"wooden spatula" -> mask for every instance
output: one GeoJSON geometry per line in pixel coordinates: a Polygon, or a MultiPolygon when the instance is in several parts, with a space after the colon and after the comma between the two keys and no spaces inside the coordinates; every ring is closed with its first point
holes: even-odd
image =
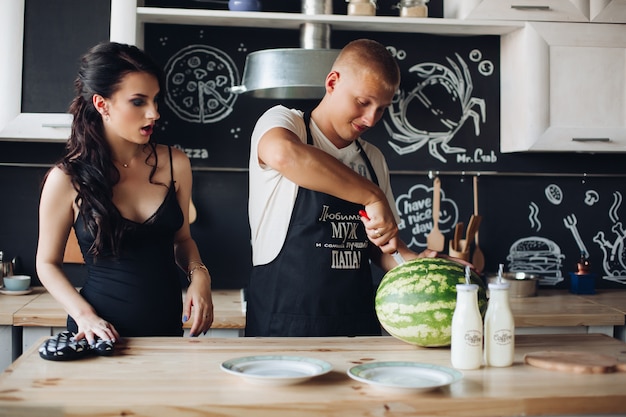
{"type": "Polygon", "coordinates": [[[433,226],[431,232],[427,236],[427,247],[432,250],[439,252],[443,251],[445,242],[445,238],[439,229],[438,225],[439,221],[440,211],[440,196],[441,192],[440,183],[440,179],[435,176],[433,186],[433,226]]]}
{"type": "MultiPolygon", "coordinates": [[[[485,260],[484,255],[479,245],[479,234],[477,228],[475,235],[474,241],[475,245],[474,251],[472,257],[472,263],[477,271],[483,271],[485,264],[485,260]]],[[[477,176],[473,176],[473,185],[474,207],[474,215],[478,216],[478,180],[477,176]]]]}

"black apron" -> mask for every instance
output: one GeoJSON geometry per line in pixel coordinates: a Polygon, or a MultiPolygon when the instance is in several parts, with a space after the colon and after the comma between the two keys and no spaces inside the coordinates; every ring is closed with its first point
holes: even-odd
{"type": "MultiPolygon", "coordinates": [[[[299,187],[285,242],[278,256],[268,264],[253,267],[247,293],[247,314],[245,336],[340,336],[381,335],[381,329],[374,310],[374,300],[375,292],[369,262],[370,244],[358,212],[363,206],[322,193],[299,187]]],[[[374,169],[357,139],[357,144],[373,182],[378,183],[374,169]]],[[[313,145],[308,114],[304,118],[307,131],[307,144],[313,145]]]]}

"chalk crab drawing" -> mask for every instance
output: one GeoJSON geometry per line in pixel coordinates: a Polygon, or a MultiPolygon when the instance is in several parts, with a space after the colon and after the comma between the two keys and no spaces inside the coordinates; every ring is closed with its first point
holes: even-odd
{"type": "Polygon", "coordinates": [[[477,97],[472,97],[473,83],[468,66],[459,54],[455,54],[458,62],[446,57],[449,67],[438,63],[421,63],[410,68],[409,72],[414,73],[422,80],[415,88],[408,93],[402,90],[397,93],[388,109],[390,118],[391,124],[384,120],[385,127],[392,139],[401,143],[387,142],[400,155],[414,152],[428,143],[430,154],[445,163],[446,159],[439,150],[439,145],[444,154],[459,153],[464,152],[465,148],[449,146],[449,142],[468,119],[473,119],[475,134],[480,135],[480,122],[485,122],[486,118],[485,100],[477,97]],[[433,120],[427,121],[423,117],[411,118],[417,122],[412,122],[410,117],[415,105],[428,109],[438,127],[438,131],[429,130],[423,126],[432,125],[433,120]],[[447,101],[444,106],[437,106],[434,101],[440,99],[442,95],[446,95],[447,101]],[[455,103],[458,107],[458,112],[449,110],[454,107],[450,102],[455,103]]]}

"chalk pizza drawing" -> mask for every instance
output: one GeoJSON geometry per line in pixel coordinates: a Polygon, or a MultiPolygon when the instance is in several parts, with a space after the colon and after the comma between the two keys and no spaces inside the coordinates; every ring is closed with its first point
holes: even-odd
{"type": "Polygon", "coordinates": [[[221,50],[207,45],[189,45],[176,53],[170,58],[165,66],[166,86],[165,102],[179,118],[189,122],[205,124],[218,122],[228,116],[232,111],[238,95],[228,91],[232,85],[239,85],[239,71],[230,56],[221,50]]]}
{"type": "Polygon", "coordinates": [[[626,232],[619,217],[618,212],[622,202],[622,194],[617,191],[613,193],[614,200],[609,211],[609,218],[612,223],[611,231],[614,236],[613,241],[606,237],[603,231],[600,231],[594,236],[593,241],[598,244],[602,252],[603,258],[602,266],[604,273],[603,279],[620,283],[626,285],[626,252],[624,244],[624,240],[626,236],[626,232]]]}
{"type": "MultiPolygon", "coordinates": [[[[406,194],[400,194],[396,200],[396,204],[401,220],[398,226],[399,230],[409,229],[412,238],[407,239],[407,246],[412,247],[427,248],[427,236],[433,228],[433,213],[432,209],[433,195],[433,188],[422,184],[416,184],[410,188],[406,194]]],[[[446,197],[444,189],[441,189],[440,202],[440,213],[438,226],[443,234],[450,232],[459,219],[459,210],[455,201],[446,197]]]]}
{"type": "MultiPolygon", "coordinates": [[[[450,143],[456,134],[469,118],[473,121],[475,134],[480,136],[480,124],[486,121],[486,107],[484,99],[472,96],[473,82],[468,66],[459,54],[455,54],[456,60],[446,57],[448,65],[430,62],[420,63],[409,68],[409,72],[415,74],[420,81],[410,92],[399,89],[388,109],[390,123],[384,120],[384,125],[392,140],[387,142],[398,155],[413,153],[427,144],[431,156],[445,163],[447,161],[444,155],[465,152],[466,148],[450,146],[450,143]],[[426,113],[418,112],[427,109],[426,113]]],[[[481,66],[482,73],[488,74],[489,65],[482,61],[481,66]]],[[[475,58],[478,51],[474,50],[470,56],[475,58]]]]}
{"type": "Polygon", "coordinates": [[[508,270],[514,272],[523,272],[540,275],[539,284],[553,286],[564,280],[561,270],[562,262],[565,257],[561,252],[560,248],[557,243],[545,237],[535,236],[530,236],[518,240],[511,245],[507,256],[508,266],[508,270]]]}

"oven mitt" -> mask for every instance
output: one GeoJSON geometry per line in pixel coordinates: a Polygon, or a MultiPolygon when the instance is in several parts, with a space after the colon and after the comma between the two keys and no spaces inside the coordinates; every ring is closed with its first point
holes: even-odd
{"type": "Polygon", "coordinates": [[[96,338],[96,344],[90,347],[97,355],[102,356],[109,356],[113,355],[114,349],[114,343],[109,340],[104,340],[100,338],[96,338]]]}
{"type": "Polygon", "coordinates": [[[55,336],[48,339],[40,346],[39,351],[40,357],[47,360],[60,361],[65,361],[76,360],[94,354],[102,356],[109,356],[113,354],[113,342],[97,339],[95,344],[92,346],[89,345],[86,339],[74,340],[72,332],[64,331],[55,336]]]}

